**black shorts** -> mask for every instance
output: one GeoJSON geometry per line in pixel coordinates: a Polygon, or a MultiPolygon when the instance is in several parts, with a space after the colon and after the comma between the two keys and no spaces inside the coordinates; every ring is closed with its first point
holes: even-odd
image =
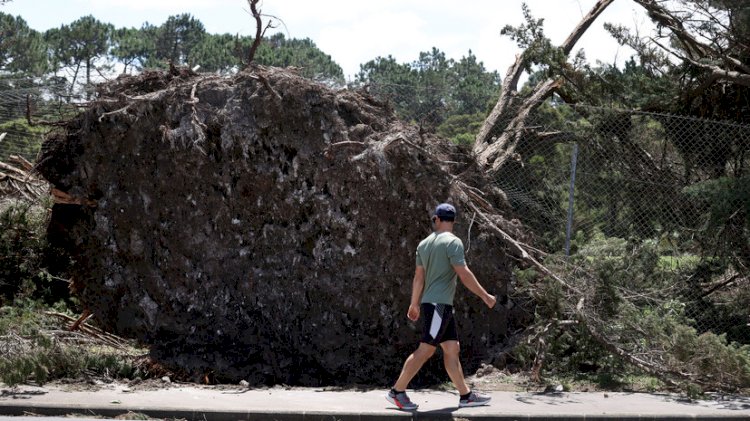
{"type": "Polygon", "coordinates": [[[453,340],[457,341],[458,339],[453,307],[451,305],[443,304],[422,303],[420,307],[423,322],[421,342],[436,346],[443,342],[453,340]]]}

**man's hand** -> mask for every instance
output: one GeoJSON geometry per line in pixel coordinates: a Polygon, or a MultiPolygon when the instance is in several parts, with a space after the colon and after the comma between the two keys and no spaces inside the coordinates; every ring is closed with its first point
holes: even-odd
{"type": "Polygon", "coordinates": [[[416,322],[419,318],[420,314],[420,307],[417,305],[410,305],[407,313],[407,317],[411,320],[416,322]]]}
{"type": "Polygon", "coordinates": [[[495,306],[496,302],[496,298],[494,295],[486,294],[488,295],[482,299],[489,308],[493,308],[495,306]]]}

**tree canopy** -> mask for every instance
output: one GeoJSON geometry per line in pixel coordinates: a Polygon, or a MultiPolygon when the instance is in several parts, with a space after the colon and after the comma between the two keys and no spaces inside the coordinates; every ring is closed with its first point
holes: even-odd
{"type": "Polygon", "coordinates": [[[470,49],[467,55],[457,61],[446,57],[445,53],[434,47],[429,51],[420,52],[418,58],[410,63],[399,63],[391,56],[379,57],[362,64],[354,82],[354,86],[366,86],[372,92],[388,100],[394,107],[401,118],[417,122],[424,127],[435,129],[441,134],[460,143],[469,143],[478,129],[478,125],[498,95],[500,80],[498,73],[494,71],[487,71],[470,49]],[[456,122],[464,122],[459,127],[456,122]]]}
{"type": "MultiPolygon", "coordinates": [[[[224,34],[210,34],[198,19],[188,14],[173,15],[159,26],[146,22],[139,28],[117,28],[90,15],[41,33],[30,28],[24,19],[0,12],[0,70],[42,77],[49,72],[68,78],[72,86],[80,82],[87,86],[98,73],[108,74],[119,65],[124,73],[136,72],[149,68],[165,68],[171,63],[177,66],[185,66],[211,72],[232,72],[242,67],[248,50],[253,41],[252,37],[224,34]]],[[[343,84],[343,70],[331,57],[318,49],[314,42],[308,39],[287,39],[280,32],[265,39],[255,60],[259,64],[298,67],[303,75],[323,80],[331,80],[343,84]]]]}

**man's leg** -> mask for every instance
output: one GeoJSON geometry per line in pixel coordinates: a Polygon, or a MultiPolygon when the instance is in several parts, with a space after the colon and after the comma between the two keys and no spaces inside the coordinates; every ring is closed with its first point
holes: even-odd
{"type": "Polygon", "coordinates": [[[440,343],[443,352],[445,368],[450,378],[460,395],[464,395],[470,392],[470,390],[466,384],[459,357],[460,346],[458,341],[451,340],[440,343]]]}
{"type": "Polygon", "coordinates": [[[395,390],[400,392],[406,390],[409,383],[426,361],[434,354],[436,347],[423,342],[421,342],[417,350],[412,353],[406,360],[403,367],[400,375],[394,386],[395,390]]]}

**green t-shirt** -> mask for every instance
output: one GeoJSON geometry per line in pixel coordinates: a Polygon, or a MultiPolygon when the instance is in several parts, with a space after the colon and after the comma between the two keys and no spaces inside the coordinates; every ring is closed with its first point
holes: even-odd
{"type": "Polygon", "coordinates": [[[457,273],[453,270],[453,265],[465,266],[464,248],[461,240],[450,232],[444,232],[439,234],[433,233],[420,242],[416,251],[416,265],[424,267],[425,271],[425,284],[421,302],[452,305],[455,293],[457,273]]]}

